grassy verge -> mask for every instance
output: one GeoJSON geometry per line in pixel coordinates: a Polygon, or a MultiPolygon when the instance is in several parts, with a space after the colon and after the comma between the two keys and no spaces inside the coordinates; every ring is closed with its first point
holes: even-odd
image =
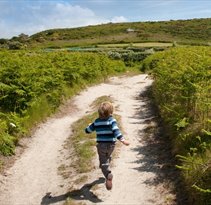
{"type": "Polygon", "coordinates": [[[97,115],[96,111],[95,113],[88,115],[74,123],[73,127],[72,125],[73,133],[72,144],[73,144],[75,152],[76,152],[77,160],[77,171],[80,173],[88,172],[92,170],[93,168],[92,158],[95,156],[94,150],[95,142],[95,135],[94,133],[87,135],[84,131],[85,127],[89,125],[88,124],[94,121],[95,118],[96,120],[97,115]]]}
{"type": "Polygon", "coordinates": [[[0,171],[2,167],[3,165],[3,163],[0,159],[0,171]]]}

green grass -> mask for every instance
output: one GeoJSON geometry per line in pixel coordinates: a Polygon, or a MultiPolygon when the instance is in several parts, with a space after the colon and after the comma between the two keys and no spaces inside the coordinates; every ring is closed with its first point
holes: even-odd
{"type": "Polygon", "coordinates": [[[0,160],[0,172],[3,167],[3,161],[0,160]]]}
{"type": "MultiPolygon", "coordinates": [[[[176,42],[180,44],[197,45],[208,45],[211,41],[210,28],[211,30],[211,18],[205,18],[201,19],[179,20],[162,21],[154,22],[139,22],[117,23],[112,23],[97,25],[75,28],[53,29],[43,31],[35,34],[26,39],[19,37],[15,38],[19,49],[23,49],[25,44],[29,48],[35,49],[40,48],[59,48],[81,46],[96,46],[102,44],[113,44],[126,43],[127,45],[132,43],[149,42],[176,42]],[[132,32],[128,32],[128,28],[134,29],[132,32]]],[[[14,39],[9,40],[5,39],[5,43],[1,47],[7,47],[7,45],[15,44],[14,39]]]]}
{"type": "Polygon", "coordinates": [[[98,98],[94,101],[93,102],[91,105],[91,106],[93,109],[97,109],[100,104],[106,101],[113,102],[113,99],[109,96],[103,95],[105,96],[102,96],[98,98]]]}
{"type": "Polygon", "coordinates": [[[89,26],[76,28],[53,29],[40,32],[31,36],[28,46],[36,48],[39,47],[59,47],[86,46],[103,44],[112,43],[125,43],[127,44],[141,42],[174,42],[192,44],[208,44],[211,39],[210,34],[211,22],[209,17],[204,19],[178,20],[171,21],[149,22],[141,22],[119,23],[111,23],[93,26],[89,26]],[[134,30],[133,32],[127,32],[128,27],[134,30]]]}
{"type": "Polygon", "coordinates": [[[97,115],[96,111],[95,113],[88,115],[77,121],[73,124],[72,129],[73,130],[72,143],[73,146],[77,157],[77,161],[76,164],[77,164],[76,168],[79,173],[82,173],[91,171],[93,168],[92,162],[92,158],[95,156],[94,147],[96,143],[95,142],[95,133],[89,134],[89,135],[85,133],[84,129],[92,122],[96,119],[97,115]]]}
{"type": "Polygon", "coordinates": [[[135,47],[170,47],[174,44],[170,43],[167,43],[155,42],[146,42],[142,43],[131,43],[127,44],[129,43],[113,44],[104,44],[98,45],[99,49],[101,47],[109,48],[128,47],[132,46],[135,47]]]}

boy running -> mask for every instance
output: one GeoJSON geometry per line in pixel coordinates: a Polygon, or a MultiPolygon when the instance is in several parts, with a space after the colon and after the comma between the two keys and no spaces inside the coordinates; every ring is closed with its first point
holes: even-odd
{"type": "Polygon", "coordinates": [[[116,119],[112,117],[113,111],[113,105],[109,102],[104,102],[99,106],[98,111],[99,117],[91,124],[85,129],[85,133],[90,133],[94,131],[96,131],[97,150],[99,157],[100,167],[104,176],[105,176],[106,180],[106,186],[107,190],[111,190],[112,188],[112,182],[113,176],[110,169],[109,165],[111,160],[111,155],[114,150],[117,139],[125,145],[129,145],[129,142],[125,140],[123,136],[118,127],[116,119]]]}

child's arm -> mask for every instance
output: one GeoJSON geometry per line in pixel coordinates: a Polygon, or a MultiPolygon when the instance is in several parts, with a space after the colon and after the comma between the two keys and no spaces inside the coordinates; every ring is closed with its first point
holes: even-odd
{"type": "Polygon", "coordinates": [[[94,123],[90,123],[92,124],[88,124],[90,125],[85,128],[85,132],[88,134],[94,131],[95,129],[94,123]]]}
{"type": "Polygon", "coordinates": [[[124,145],[128,146],[130,143],[126,140],[124,138],[121,132],[118,127],[116,120],[115,119],[112,123],[112,130],[114,134],[117,138],[117,139],[123,143],[124,145]]]}
{"type": "Polygon", "coordinates": [[[120,140],[123,144],[127,146],[131,144],[126,140],[120,140]]]}

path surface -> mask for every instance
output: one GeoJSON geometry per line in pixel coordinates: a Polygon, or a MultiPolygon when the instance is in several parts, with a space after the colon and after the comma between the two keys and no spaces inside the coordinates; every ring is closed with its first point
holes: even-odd
{"type": "Polygon", "coordinates": [[[171,187],[166,188],[165,180],[159,180],[159,183],[155,183],[158,178],[162,173],[158,168],[163,166],[156,161],[155,153],[159,157],[159,150],[150,154],[150,150],[146,150],[145,144],[142,140],[146,126],[150,123],[153,117],[147,107],[148,102],[141,98],[139,94],[143,93],[152,82],[146,75],[139,75],[131,77],[111,78],[108,83],[104,83],[96,86],[91,87],[77,95],[72,102],[76,107],[69,107],[62,116],[53,117],[39,127],[32,137],[28,146],[22,155],[4,175],[0,175],[0,205],[27,205],[50,204],[64,204],[62,196],[67,193],[68,185],[64,179],[58,173],[58,167],[68,160],[66,152],[63,146],[66,140],[71,134],[71,124],[78,119],[85,115],[87,111],[91,110],[90,105],[97,98],[104,95],[108,95],[114,98],[114,104],[119,108],[114,112],[121,115],[125,136],[131,143],[130,147],[121,146],[118,157],[114,161],[113,169],[114,179],[112,191],[107,191],[102,180],[97,178],[102,176],[98,167],[90,175],[89,182],[91,185],[81,187],[77,187],[81,192],[85,192],[83,198],[75,197],[78,201],[88,204],[99,202],[102,204],[131,204],[152,205],[174,204],[175,195],[171,193],[171,187]],[[48,202],[43,199],[49,191],[54,200],[48,202]],[[96,189],[91,191],[92,185],[98,184],[96,189]]]}

